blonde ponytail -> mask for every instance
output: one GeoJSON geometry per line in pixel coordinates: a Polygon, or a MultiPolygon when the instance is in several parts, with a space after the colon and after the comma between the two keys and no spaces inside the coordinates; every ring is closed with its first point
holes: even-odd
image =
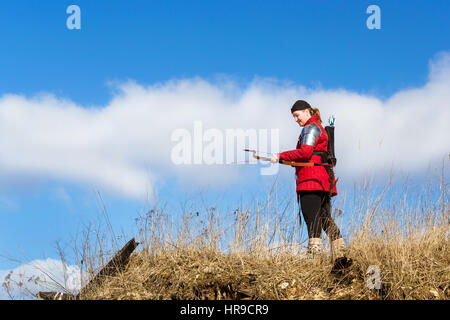
{"type": "Polygon", "coordinates": [[[322,122],[320,115],[320,112],[318,108],[313,108],[313,107],[309,109],[310,111],[311,116],[316,115],[318,116],[318,119],[319,123],[323,123],[322,122]]]}

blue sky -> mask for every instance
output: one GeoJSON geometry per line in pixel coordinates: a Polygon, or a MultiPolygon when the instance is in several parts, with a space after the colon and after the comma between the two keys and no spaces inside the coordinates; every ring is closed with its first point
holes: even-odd
{"type": "MultiPolygon", "coordinates": [[[[432,78],[447,79],[438,75],[448,59],[438,57],[450,50],[450,3],[444,0],[424,1],[138,1],[96,1],[29,0],[25,1],[1,1],[0,9],[0,98],[13,94],[30,101],[43,94],[48,94],[86,110],[107,108],[118,97],[130,97],[141,88],[156,90],[170,86],[171,81],[185,80],[194,83],[192,89],[214,94],[215,90],[224,90],[222,84],[227,81],[233,82],[232,94],[239,95],[256,86],[264,97],[264,88],[269,88],[276,99],[278,93],[286,89],[285,101],[293,101],[290,89],[307,88],[308,95],[315,99],[314,92],[343,89],[347,93],[375,99],[368,104],[403,105],[390,98],[401,92],[423,88],[432,78]],[[81,30],[69,30],[66,26],[66,7],[76,3],[81,9],[81,30]],[[366,26],[366,8],[373,3],[381,8],[381,30],[369,30],[366,26]],[[131,80],[136,86],[127,89],[122,86],[131,80]],[[195,83],[193,79],[200,79],[206,83],[195,83]]],[[[128,234],[132,233],[133,219],[149,206],[143,201],[99,187],[89,178],[78,180],[66,172],[12,170],[0,165],[0,253],[29,261],[35,259],[58,258],[53,244],[57,239],[70,245],[70,239],[82,226],[100,213],[96,193],[100,191],[114,227],[128,234]]],[[[153,170],[153,162],[160,168],[164,158],[156,160],[146,155],[141,157],[148,171],[159,174],[156,184],[161,198],[170,201],[174,206],[189,193],[204,190],[209,198],[227,192],[226,202],[231,205],[243,195],[246,200],[256,184],[270,185],[273,180],[259,177],[257,168],[249,168],[243,181],[217,186],[210,192],[209,185],[216,185],[216,179],[203,179],[202,183],[180,184],[175,175],[153,170]]],[[[298,129],[292,125],[289,113],[290,102],[280,107],[290,125],[288,143],[295,145],[298,129]]],[[[421,177],[426,168],[425,163],[411,163],[412,177],[421,177]]],[[[15,267],[16,263],[0,257],[0,271],[15,267]]],[[[443,144],[429,151],[445,155],[448,145],[444,136],[443,144]]],[[[281,181],[287,184],[292,183],[292,172],[284,169],[281,181]]],[[[332,95],[320,98],[318,93],[317,98],[326,107],[333,99],[332,95]]],[[[186,111],[182,106],[184,94],[180,94],[179,104],[172,108],[178,112],[186,111]]],[[[162,117],[169,103],[152,113],[162,117]]],[[[348,185],[341,187],[351,189],[351,175],[346,174],[348,185]]],[[[435,106],[448,109],[448,101],[445,106],[436,99],[435,106]]],[[[4,148],[0,152],[6,156],[11,150],[4,148]]],[[[138,150],[132,162],[140,161],[138,150]]],[[[6,146],[10,136],[2,136],[6,146]]],[[[421,100],[413,93],[411,100],[421,100]]],[[[148,126],[153,126],[152,119],[148,119],[148,126]]],[[[174,118],[167,117],[164,121],[171,122],[174,118]]],[[[64,105],[54,109],[65,110],[64,105]]]]}
{"type": "Polygon", "coordinates": [[[235,77],[242,82],[250,81],[255,75],[273,77],[308,84],[320,83],[326,87],[339,87],[388,95],[400,88],[424,84],[427,73],[427,62],[436,52],[448,49],[448,2],[436,0],[430,3],[425,1],[359,1],[206,1],[80,1],[75,2],[80,6],[82,14],[82,29],[78,31],[69,30],[64,26],[68,16],[65,9],[74,1],[3,1],[0,5],[0,33],[3,48],[0,53],[2,74],[0,85],[1,93],[18,92],[29,94],[45,90],[59,94],[84,104],[102,105],[110,98],[110,91],[105,82],[130,78],[147,83],[151,83],[174,78],[198,76],[209,78],[223,74],[235,77]],[[366,8],[373,3],[378,4],[382,10],[382,29],[377,31],[366,29],[366,8]],[[299,60],[308,60],[309,64],[299,64],[299,60]]]}

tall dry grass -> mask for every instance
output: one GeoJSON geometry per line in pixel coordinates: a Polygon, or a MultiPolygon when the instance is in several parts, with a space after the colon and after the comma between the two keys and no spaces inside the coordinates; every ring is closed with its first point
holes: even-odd
{"type": "MultiPolygon", "coordinates": [[[[348,247],[347,255],[355,261],[347,273],[331,274],[332,262],[330,254],[326,253],[320,258],[310,259],[304,252],[307,237],[305,227],[299,226],[295,201],[288,193],[279,192],[276,186],[269,190],[264,202],[256,201],[233,208],[221,208],[216,204],[188,202],[182,203],[180,216],[175,216],[157,201],[153,207],[137,218],[139,249],[133,255],[125,271],[116,276],[105,279],[104,283],[80,298],[87,299],[448,299],[450,279],[449,260],[449,214],[447,185],[443,174],[438,184],[431,183],[414,194],[407,180],[394,182],[391,178],[383,188],[374,188],[370,179],[355,185],[356,196],[350,205],[343,195],[333,203],[333,214],[346,240],[348,247]],[[374,270],[379,272],[379,282],[376,281],[374,270]]],[[[105,260],[103,238],[96,234],[94,243],[85,240],[81,257],[88,262],[87,274],[92,277],[105,260]],[[97,249],[89,252],[92,246],[97,249]]]]}

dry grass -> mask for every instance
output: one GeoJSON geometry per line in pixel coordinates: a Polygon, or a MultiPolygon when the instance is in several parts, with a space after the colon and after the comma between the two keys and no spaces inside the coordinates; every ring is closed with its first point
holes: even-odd
{"type": "Polygon", "coordinates": [[[356,261],[349,273],[341,276],[330,275],[331,264],[328,258],[312,260],[300,255],[285,253],[254,252],[225,254],[217,250],[209,248],[176,248],[153,255],[142,251],[134,255],[126,271],[115,277],[106,279],[103,285],[83,298],[90,299],[285,299],[447,299],[449,295],[449,285],[450,281],[449,264],[448,239],[442,239],[443,230],[436,230],[431,234],[426,234],[420,238],[411,238],[395,244],[379,242],[374,239],[369,242],[352,241],[349,255],[356,261]],[[366,270],[372,264],[380,267],[382,285],[380,289],[368,289],[366,270]]]}
{"type": "MultiPolygon", "coordinates": [[[[361,186],[356,186],[360,192],[360,198],[346,215],[351,216],[342,227],[348,244],[348,255],[355,263],[345,274],[330,275],[332,265],[330,256],[326,253],[320,259],[310,259],[305,254],[298,237],[300,231],[292,199],[287,198],[279,203],[279,195],[269,192],[265,204],[254,203],[252,208],[220,211],[217,207],[206,206],[202,210],[184,207],[181,219],[171,221],[163,209],[156,206],[139,219],[141,247],[132,256],[126,270],[117,276],[105,279],[104,283],[81,298],[86,299],[448,299],[450,279],[449,260],[449,217],[447,187],[442,178],[440,185],[432,192],[431,187],[421,193],[422,197],[411,198],[403,188],[399,193],[406,199],[416,201],[399,201],[394,196],[390,202],[387,196],[395,194],[392,183],[371,197],[366,182],[361,186]],[[371,275],[367,273],[369,266],[378,266],[380,273],[380,287],[370,289],[368,285],[371,275]]],[[[91,275],[99,268],[91,267],[91,275]]]]}

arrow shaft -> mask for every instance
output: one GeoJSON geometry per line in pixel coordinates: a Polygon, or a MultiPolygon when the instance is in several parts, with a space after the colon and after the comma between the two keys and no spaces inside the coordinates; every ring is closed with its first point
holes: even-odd
{"type": "MultiPolygon", "coordinates": [[[[279,163],[283,164],[297,167],[297,166],[301,167],[314,166],[331,166],[331,164],[325,163],[304,162],[294,162],[290,161],[280,160],[279,163]]],[[[271,161],[271,159],[266,157],[259,156],[256,154],[257,152],[256,150],[244,149],[244,151],[251,152],[253,153],[253,157],[259,160],[266,161],[271,161]]]]}

